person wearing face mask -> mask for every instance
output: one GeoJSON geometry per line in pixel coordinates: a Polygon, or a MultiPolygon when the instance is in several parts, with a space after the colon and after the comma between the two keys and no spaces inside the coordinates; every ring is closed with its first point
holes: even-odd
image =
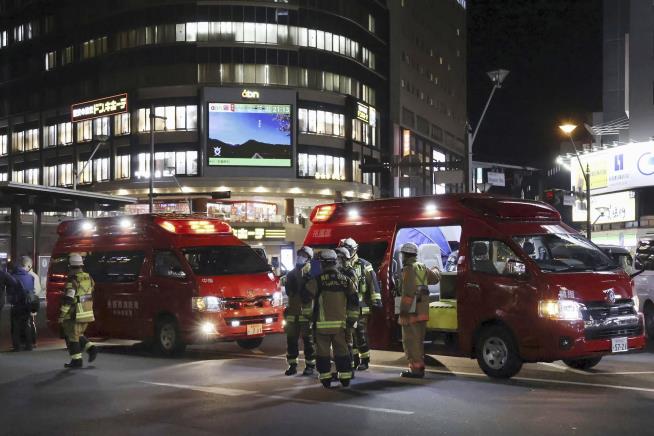
{"type": "Polygon", "coordinates": [[[288,297],[288,305],[285,311],[285,331],[287,338],[287,359],[288,367],[284,374],[288,376],[297,374],[297,361],[299,353],[298,343],[301,336],[304,346],[305,368],[302,375],[313,375],[316,363],[313,336],[310,322],[313,310],[313,295],[306,289],[306,284],[310,278],[311,260],[313,256],[313,250],[306,246],[297,250],[296,266],[288,272],[284,279],[285,290],[288,297]]]}

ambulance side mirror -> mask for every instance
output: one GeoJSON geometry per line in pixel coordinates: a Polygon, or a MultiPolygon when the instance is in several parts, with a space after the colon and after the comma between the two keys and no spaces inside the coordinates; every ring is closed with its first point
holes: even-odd
{"type": "Polygon", "coordinates": [[[527,271],[525,263],[514,259],[509,259],[506,264],[504,274],[510,276],[523,279],[527,277],[527,271]]]}

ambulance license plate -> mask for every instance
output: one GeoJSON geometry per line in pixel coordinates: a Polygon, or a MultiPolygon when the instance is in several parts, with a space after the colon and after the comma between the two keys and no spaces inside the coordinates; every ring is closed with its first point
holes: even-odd
{"type": "Polygon", "coordinates": [[[263,333],[263,324],[249,324],[251,325],[247,325],[247,335],[258,335],[263,333]]]}
{"type": "Polygon", "coordinates": [[[624,352],[628,351],[628,339],[625,337],[621,338],[613,338],[612,341],[612,352],[615,353],[624,352]]]}

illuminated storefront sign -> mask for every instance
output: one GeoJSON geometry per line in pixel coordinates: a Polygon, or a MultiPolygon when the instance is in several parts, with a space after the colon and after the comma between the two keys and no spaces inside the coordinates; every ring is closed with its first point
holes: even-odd
{"type": "MultiPolygon", "coordinates": [[[[636,204],[634,191],[625,191],[621,192],[598,195],[591,195],[591,222],[598,224],[605,224],[634,221],[636,220],[636,204]]],[[[578,200],[573,204],[573,222],[583,222],[587,219],[585,206],[585,202],[578,200]]]]}
{"type": "Polygon", "coordinates": [[[254,91],[246,89],[243,89],[241,95],[243,99],[253,100],[257,100],[261,97],[258,91],[254,91]]]}
{"type": "MultiPolygon", "coordinates": [[[[654,185],[654,142],[640,142],[614,147],[599,151],[580,155],[581,162],[584,169],[589,168],[591,177],[591,189],[593,194],[600,194],[654,185]]],[[[572,157],[569,163],[571,175],[571,186],[573,190],[585,190],[584,177],[576,158],[572,157]]]]}
{"type": "Polygon", "coordinates": [[[98,99],[80,103],[76,103],[71,106],[71,121],[75,122],[102,117],[128,112],[128,95],[125,93],[117,95],[98,99]]]}
{"type": "Polygon", "coordinates": [[[242,240],[284,240],[286,237],[286,229],[277,229],[255,228],[233,228],[234,235],[238,238],[242,240]]]}
{"type": "Polygon", "coordinates": [[[370,122],[370,107],[361,103],[357,103],[357,113],[356,117],[360,120],[366,123],[370,122]]]}

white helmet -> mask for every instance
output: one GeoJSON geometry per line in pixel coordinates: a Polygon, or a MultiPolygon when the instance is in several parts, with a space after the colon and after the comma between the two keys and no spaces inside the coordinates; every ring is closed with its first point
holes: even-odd
{"type": "Polygon", "coordinates": [[[343,247],[347,249],[350,253],[351,257],[355,255],[358,249],[358,245],[356,241],[352,238],[347,238],[345,239],[341,239],[338,244],[338,247],[343,247]]]}
{"type": "Polygon", "coordinates": [[[71,253],[69,256],[69,265],[72,267],[81,267],[84,265],[82,256],[80,254],[76,253],[71,253]]]}
{"type": "Polygon", "coordinates": [[[417,255],[418,251],[418,247],[415,243],[409,242],[407,242],[401,246],[400,252],[403,253],[413,255],[417,255]]]}
{"type": "Polygon", "coordinates": [[[319,254],[318,257],[321,262],[325,262],[327,263],[334,262],[334,264],[337,260],[337,255],[335,251],[330,249],[324,249],[326,250],[322,250],[319,254]]]}

